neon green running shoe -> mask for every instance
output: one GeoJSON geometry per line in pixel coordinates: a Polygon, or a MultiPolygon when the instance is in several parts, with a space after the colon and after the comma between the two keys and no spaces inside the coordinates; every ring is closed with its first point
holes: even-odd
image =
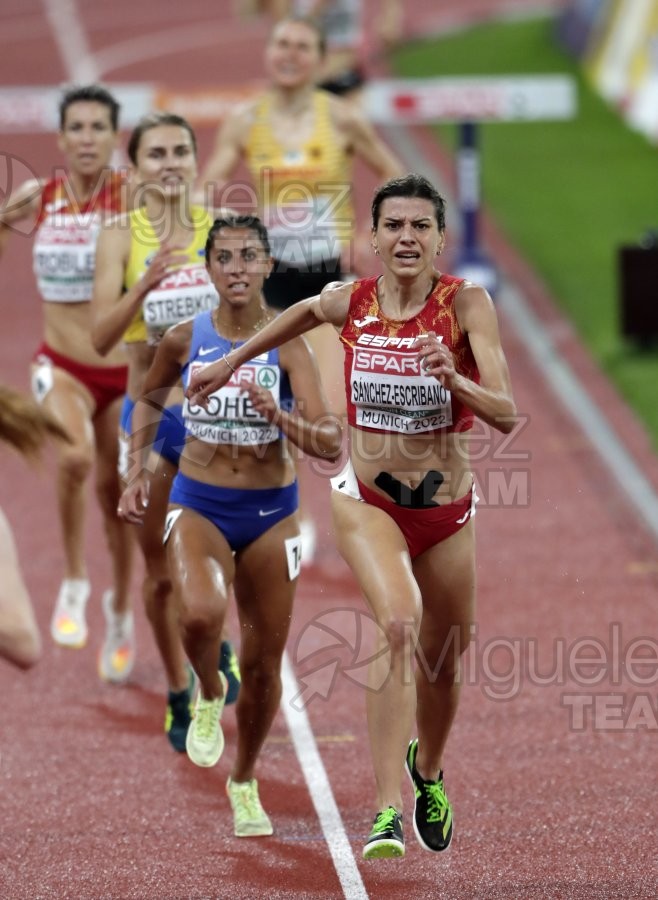
{"type": "Polygon", "coordinates": [[[203,698],[200,684],[198,689],[192,721],[188,729],[186,739],[186,748],[187,754],[191,761],[200,767],[210,767],[215,765],[221,756],[224,748],[224,738],[220,723],[227,690],[227,684],[225,676],[220,671],[219,675],[223,688],[223,697],[208,700],[203,698]]]}
{"type": "Polygon", "coordinates": [[[257,780],[253,779],[247,782],[235,782],[229,777],[226,785],[226,789],[233,812],[234,818],[234,833],[236,837],[268,836],[273,834],[273,827],[271,821],[263,809],[259,798],[257,780]]]}
{"type": "Polygon", "coordinates": [[[406,759],[406,768],[414,788],[415,800],[413,823],[416,836],[423,849],[434,852],[440,852],[449,848],[453,831],[453,817],[452,808],[445,793],[442,770],[436,781],[425,781],[418,773],[415,765],[419,741],[415,739],[410,742],[406,759]]]}
{"type": "Polygon", "coordinates": [[[362,855],[364,859],[404,857],[405,849],[402,824],[402,816],[394,807],[390,806],[386,810],[380,811],[374,818],[372,830],[364,847],[362,855]]]}

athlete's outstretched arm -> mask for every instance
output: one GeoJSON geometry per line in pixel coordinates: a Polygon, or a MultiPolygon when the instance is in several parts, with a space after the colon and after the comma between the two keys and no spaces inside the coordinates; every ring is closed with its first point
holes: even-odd
{"type": "Polygon", "coordinates": [[[335,282],[325,286],[321,294],[295,303],[242,345],[212,364],[192,376],[186,394],[191,403],[205,407],[209,395],[226,384],[234,371],[247,361],[268,350],[279,347],[320,324],[328,322],[337,327],[342,326],[347,315],[351,286],[335,282]]]}

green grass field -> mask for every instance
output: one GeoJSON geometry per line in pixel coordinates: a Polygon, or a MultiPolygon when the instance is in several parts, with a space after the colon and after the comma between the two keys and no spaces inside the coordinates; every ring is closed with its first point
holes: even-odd
{"type": "MultiPolygon", "coordinates": [[[[590,87],[576,63],[556,46],[552,21],[543,18],[487,25],[437,40],[414,43],[400,49],[394,56],[394,69],[399,76],[538,74],[567,73],[578,81],[578,118],[567,122],[485,124],[480,127],[483,199],[509,236],[541,274],[595,358],[643,420],[658,451],[658,349],[643,351],[621,338],[619,322],[620,295],[617,272],[617,253],[619,245],[636,244],[648,228],[658,228],[658,152],[644,137],[630,130],[590,87]]],[[[435,126],[439,140],[455,148],[458,129],[452,125],[435,126]]],[[[647,302],[658,303],[658,284],[647,302]]]]}

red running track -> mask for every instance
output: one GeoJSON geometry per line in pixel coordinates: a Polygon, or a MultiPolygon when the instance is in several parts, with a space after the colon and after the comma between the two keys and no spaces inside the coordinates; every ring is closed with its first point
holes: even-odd
{"type": "MultiPolygon", "coordinates": [[[[445,759],[447,781],[456,816],[456,834],[450,853],[436,858],[420,849],[410,832],[405,860],[363,863],[359,852],[375,808],[364,717],[364,607],[331,541],[326,480],[314,475],[313,509],[322,539],[315,563],[301,577],[288,654],[307,702],[303,716],[290,703],[277,719],[259,767],[261,794],[277,830],[272,839],[236,841],[223,788],[235,734],[233,709],[225,713],[227,749],[215,771],[200,770],[172,752],[162,733],[164,682],[144,616],[138,616],[139,658],[129,685],[118,689],[98,682],[94,658],[102,630],[99,602],[90,604],[90,645],[83,651],[67,651],[48,642],[48,621],[61,574],[51,459],[37,475],[7,452],[3,453],[0,502],[12,521],[45,641],[44,660],[27,675],[1,666],[3,709],[0,737],[0,896],[9,900],[187,900],[207,898],[493,898],[656,898],[654,803],[656,725],[655,667],[630,668],[632,643],[656,635],[657,550],[600,462],[596,449],[548,388],[513,322],[503,315],[501,325],[519,408],[528,421],[508,445],[483,435],[484,457],[478,465],[479,610],[476,638],[466,660],[463,699],[445,759]],[[325,772],[353,858],[340,862],[342,885],[328,846],[326,830],[340,838],[320,776],[325,772]],[[305,779],[303,765],[319,780],[323,829],[305,779]],[[313,745],[302,731],[307,716],[323,768],[313,764],[313,745]],[[600,663],[577,667],[575,659],[597,654],[600,663]]],[[[124,62],[101,72],[108,81],[151,80],[192,85],[257,77],[265,23],[236,24],[225,6],[196,0],[181,8],[167,4],[78,4],[83,31],[97,59],[124,62]],[[171,51],[172,32],[184,50],[171,51]]],[[[656,488],[658,466],[639,427],[580,347],[525,264],[489,221],[486,233],[502,265],[514,278],[559,349],[600,404],[656,488]]],[[[38,340],[40,311],[30,277],[29,240],[16,238],[0,270],[4,309],[0,379],[27,388],[28,359],[38,340]]],[[[2,6],[0,74],[5,84],[56,83],[67,79],[43,11],[48,4],[12,2],[2,6]]],[[[54,161],[52,136],[7,136],[3,149],[45,174],[54,161]]],[[[91,512],[89,555],[96,602],[108,578],[97,513],[91,512]]],[[[421,13],[421,3],[406,3],[409,31],[442,24],[440,12],[421,13]]],[[[462,14],[491,12],[497,4],[461,2],[462,14]]],[[[373,182],[357,177],[358,200],[364,210],[373,182]]],[[[450,181],[450,168],[438,150],[424,145],[450,181]]],[[[208,152],[210,134],[201,134],[201,153],[208,152]]]]}

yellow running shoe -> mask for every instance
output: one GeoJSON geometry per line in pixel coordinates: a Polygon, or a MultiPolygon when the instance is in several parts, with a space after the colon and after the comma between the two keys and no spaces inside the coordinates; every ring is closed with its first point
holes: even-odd
{"type": "Polygon", "coordinates": [[[226,786],[227,793],[234,815],[234,833],[236,837],[268,836],[273,834],[273,827],[271,821],[265,812],[260,802],[257,782],[255,778],[247,782],[235,782],[229,777],[226,786]]]}
{"type": "Polygon", "coordinates": [[[198,687],[193,717],[186,736],[186,748],[187,754],[191,761],[200,767],[212,767],[217,763],[222,754],[224,747],[224,738],[220,723],[227,690],[227,682],[223,672],[218,672],[223,689],[223,697],[207,700],[203,698],[200,683],[198,687]]]}

